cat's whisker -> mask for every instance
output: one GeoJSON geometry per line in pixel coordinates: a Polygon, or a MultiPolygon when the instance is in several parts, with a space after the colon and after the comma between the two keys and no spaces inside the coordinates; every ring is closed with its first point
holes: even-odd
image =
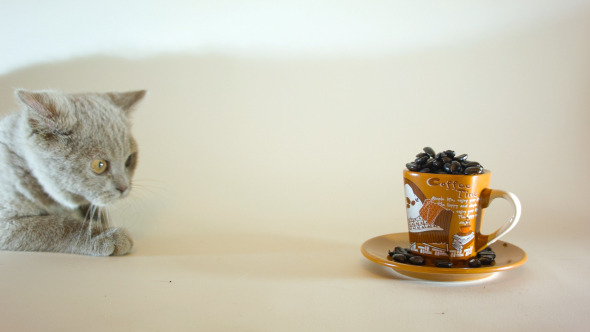
{"type": "Polygon", "coordinates": [[[133,188],[140,188],[144,190],[155,190],[159,192],[166,191],[166,186],[164,186],[161,182],[157,180],[143,179],[134,179],[133,182],[133,188]]]}
{"type": "Polygon", "coordinates": [[[134,178],[133,181],[133,183],[140,183],[157,184],[161,184],[161,180],[160,179],[142,178],[134,178]]]}
{"type": "Polygon", "coordinates": [[[85,227],[85,232],[83,232],[80,236],[80,237],[79,241],[83,241],[83,246],[88,248],[91,244],[92,235],[93,223],[94,220],[96,215],[96,208],[94,205],[90,205],[87,212],[84,223],[85,227]]]}
{"type": "Polygon", "coordinates": [[[133,188],[129,194],[128,198],[125,200],[133,199],[131,200],[140,199],[146,201],[159,202],[164,201],[171,195],[167,195],[167,191],[162,189],[157,189],[156,187],[144,186],[141,184],[133,184],[133,188]]]}
{"type": "Polygon", "coordinates": [[[104,215],[104,221],[103,219],[101,225],[106,229],[110,228],[112,226],[111,223],[112,219],[111,217],[110,210],[106,208],[103,209],[104,215]]]}

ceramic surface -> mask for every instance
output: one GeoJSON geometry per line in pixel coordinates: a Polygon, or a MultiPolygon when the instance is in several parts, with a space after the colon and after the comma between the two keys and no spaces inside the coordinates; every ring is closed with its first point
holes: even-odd
{"type": "Polygon", "coordinates": [[[439,174],[415,172],[404,170],[404,187],[410,244],[409,248],[414,253],[426,257],[437,258],[443,256],[456,260],[468,260],[476,255],[480,251],[493,243],[508,232],[518,223],[521,213],[521,206],[517,197],[512,193],[502,190],[489,188],[491,176],[491,172],[487,170],[480,174],[468,175],[439,174]],[[502,227],[491,234],[484,234],[480,232],[484,214],[490,202],[497,198],[506,199],[513,207],[513,214],[502,227]]]}
{"type": "Polygon", "coordinates": [[[491,276],[495,273],[515,268],[525,263],[527,256],[524,250],[510,243],[503,241],[498,241],[490,246],[496,254],[495,262],[489,266],[484,266],[477,268],[459,267],[445,268],[441,268],[428,264],[419,266],[395,262],[388,257],[388,251],[392,251],[397,245],[405,248],[409,247],[409,237],[408,232],[383,235],[368,240],[362,245],[361,250],[364,256],[375,263],[393,268],[397,272],[406,276],[414,278],[435,281],[465,281],[481,279],[491,276]]]}

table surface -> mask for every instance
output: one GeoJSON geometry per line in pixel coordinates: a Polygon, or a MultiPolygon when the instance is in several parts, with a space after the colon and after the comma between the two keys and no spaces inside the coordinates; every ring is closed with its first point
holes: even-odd
{"type": "MultiPolygon", "coordinates": [[[[133,115],[135,134],[140,146],[139,165],[131,196],[110,209],[116,224],[128,228],[136,241],[131,255],[103,258],[48,253],[0,252],[0,331],[189,331],[407,331],[431,328],[439,330],[526,331],[582,330],[590,321],[586,312],[590,296],[588,244],[590,206],[587,196],[590,133],[588,62],[590,48],[588,15],[582,12],[578,18],[460,45],[400,56],[368,59],[249,59],[171,54],[134,61],[98,56],[38,65],[0,76],[0,111],[6,113],[14,108],[13,87],[59,88],[67,91],[149,89],[149,96],[133,115]],[[477,282],[441,283],[406,278],[363,257],[360,245],[375,236],[406,231],[401,170],[426,145],[468,154],[493,171],[492,186],[516,193],[524,208],[520,223],[502,239],[523,249],[529,258],[524,265],[477,282]]],[[[508,215],[504,203],[494,201],[486,213],[484,232],[494,231],[508,215]]]]}
{"type": "MultiPolygon", "coordinates": [[[[590,292],[586,253],[575,250],[574,242],[585,243],[583,236],[569,238],[548,232],[534,237],[516,236],[509,239],[526,250],[529,258],[523,266],[477,281],[443,283],[410,279],[364,258],[359,251],[363,239],[338,239],[326,236],[306,237],[286,234],[236,233],[202,234],[184,238],[147,238],[137,241],[135,253],[125,257],[101,258],[40,253],[0,253],[3,320],[1,324],[6,330],[137,330],[154,331],[199,329],[263,331],[276,330],[348,330],[406,328],[412,330],[422,327],[436,327],[446,330],[494,321],[478,330],[550,330],[578,328],[586,323],[585,308],[590,292]]],[[[540,220],[523,219],[523,223],[534,223],[540,220]]]]}

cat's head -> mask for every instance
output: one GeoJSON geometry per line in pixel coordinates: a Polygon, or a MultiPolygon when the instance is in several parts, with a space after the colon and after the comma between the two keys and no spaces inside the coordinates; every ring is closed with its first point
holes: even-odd
{"type": "Polygon", "coordinates": [[[16,95],[25,106],[23,121],[27,159],[33,172],[49,195],[64,205],[71,207],[89,203],[99,206],[104,206],[127,195],[131,188],[131,180],[137,164],[138,152],[137,145],[131,134],[130,127],[129,114],[136,103],[144,97],[145,91],[101,93],[67,94],[55,91],[33,91],[17,90],[16,95]]]}

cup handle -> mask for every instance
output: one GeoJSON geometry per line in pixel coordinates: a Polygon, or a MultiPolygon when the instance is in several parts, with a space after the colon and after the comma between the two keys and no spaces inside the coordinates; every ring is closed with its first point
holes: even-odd
{"type": "Polygon", "coordinates": [[[497,198],[505,198],[512,206],[514,212],[509,221],[494,232],[488,235],[484,235],[480,233],[481,223],[481,213],[478,213],[476,224],[476,230],[477,237],[476,246],[476,252],[478,252],[487,246],[492,244],[505,234],[512,230],[519,220],[521,215],[521,205],[519,199],[512,193],[506,191],[495,189],[483,189],[480,199],[480,210],[488,207],[491,202],[492,201],[497,198]]]}

